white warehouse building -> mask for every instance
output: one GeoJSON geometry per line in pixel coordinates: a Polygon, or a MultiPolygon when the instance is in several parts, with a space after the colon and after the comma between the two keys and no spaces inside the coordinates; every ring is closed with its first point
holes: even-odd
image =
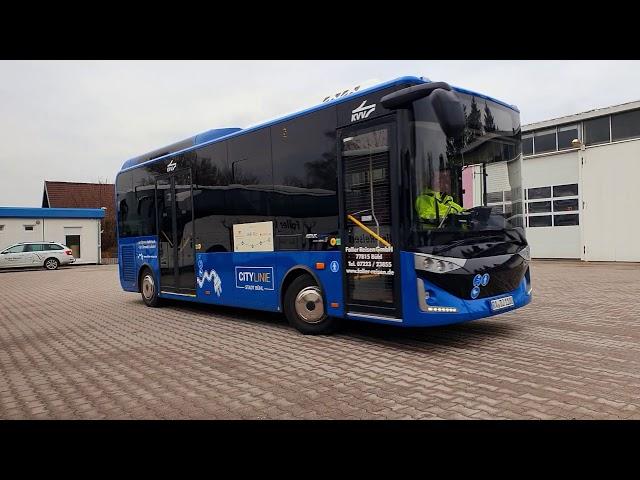
{"type": "Polygon", "coordinates": [[[101,262],[101,220],[106,215],[103,209],[57,208],[34,208],[0,207],[0,251],[16,243],[25,242],[57,242],[68,246],[73,252],[77,264],[97,264],[101,262]]]}
{"type": "Polygon", "coordinates": [[[640,101],[636,101],[522,126],[523,154],[524,219],[533,257],[580,259],[586,261],[617,261],[640,262],[640,223],[635,212],[636,181],[640,180],[640,101]]]}

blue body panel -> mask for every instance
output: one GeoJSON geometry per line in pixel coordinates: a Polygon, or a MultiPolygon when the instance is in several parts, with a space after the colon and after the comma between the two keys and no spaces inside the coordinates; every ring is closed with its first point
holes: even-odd
{"type": "Polygon", "coordinates": [[[272,311],[281,311],[281,286],[287,273],[297,267],[302,267],[315,276],[325,295],[328,313],[333,316],[343,316],[342,269],[340,251],[280,251],[276,252],[253,252],[249,253],[231,252],[201,253],[196,255],[196,277],[197,299],[202,302],[272,311]],[[314,268],[317,261],[325,264],[325,268],[321,270],[314,268]],[[338,308],[330,307],[333,302],[338,303],[338,308]]]}
{"type": "MultiPolygon", "coordinates": [[[[217,139],[242,130],[243,129],[235,127],[233,128],[228,128],[214,129],[191,137],[190,142],[194,146],[217,139]]],[[[124,170],[129,168],[133,168],[144,162],[136,163],[139,157],[135,157],[125,161],[120,170],[124,170]]],[[[163,155],[162,158],[173,154],[174,153],[163,155]]],[[[153,159],[148,161],[153,161],[153,159]]]]}
{"type": "MultiPolygon", "coordinates": [[[[400,267],[401,281],[402,319],[388,320],[373,316],[365,318],[345,315],[343,288],[343,265],[340,251],[279,251],[242,253],[236,252],[197,253],[195,269],[196,297],[190,297],[161,292],[159,297],[277,312],[282,310],[282,285],[286,277],[292,270],[301,268],[313,275],[322,289],[328,314],[336,317],[409,327],[426,327],[459,323],[504,313],[527,305],[532,297],[524,277],[516,290],[491,297],[474,300],[461,299],[425,280],[425,287],[432,292],[428,302],[428,306],[457,307],[457,313],[423,312],[419,306],[413,252],[400,252],[400,267]],[[492,312],[490,306],[491,300],[509,296],[513,296],[514,306],[492,312]],[[324,263],[324,269],[316,269],[316,262],[324,263]]],[[[137,280],[141,268],[149,265],[160,288],[157,244],[157,236],[120,238],[120,249],[129,245],[134,246],[135,262],[135,273],[129,281],[123,277],[123,268],[120,268],[120,282],[124,291],[138,292],[137,280]]]]}
{"type": "Polygon", "coordinates": [[[138,292],[138,284],[137,280],[141,269],[146,266],[150,267],[154,275],[156,284],[159,285],[158,241],[156,236],[144,236],[140,237],[127,237],[118,239],[119,274],[120,281],[122,288],[126,291],[138,292]],[[124,279],[122,247],[133,246],[133,253],[135,257],[135,271],[132,280],[124,279]]]}
{"type": "MultiPolygon", "coordinates": [[[[196,253],[195,271],[196,297],[192,298],[168,293],[160,293],[160,297],[194,301],[206,303],[271,311],[281,311],[281,286],[287,274],[296,267],[305,269],[316,278],[324,293],[327,305],[327,310],[330,315],[340,317],[344,316],[342,281],[342,263],[340,251],[282,251],[278,252],[254,252],[248,253],[232,252],[196,253]],[[320,270],[315,267],[317,262],[324,263],[325,268],[320,270]],[[331,303],[337,303],[339,307],[332,307],[331,303]]],[[[121,288],[126,291],[139,292],[137,280],[141,269],[146,266],[152,269],[156,284],[162,289],[158,259],[157,236],[136,237],[120,238],[119,257],[122,266],[122,248],[130,245],[134,247],[135,261],[135,274],[128,280],[123,277],[124,268],[119,268],[121,288]]]]}
{"type": "Polygon", "coordinates": [[[455,307],[458,311],[454,313],[424,312],[419,308],[418,294],[416,286],[417,278],[414,266],[414,255],[409,252],[401,252],[401,271],[403,315],[402,325],[408,327],[434,326],[465,322],[476,319],[483,318],[503,313],[525,306],[531,301],[531,293],[527,294],[527,285],[524,277],[515,291],[506,292],[496,296],[474,300],[462,299],[447,292],[433,284],[425,280],[425,288],[433,292],[428,302],[428,306],[455,307]],[[502,309],[495,312],[491,311],[491,300],[505,297],[510,295],[514,298],[514,306],[502,309]]]}
{"type": "Polygon", "coordinates": [[[230,134],[238,132],[243,129],[236,127],[231,128],[223,128],[210,130],[206,132],[196,135],[194,141],[194,145],[198,145],[215,139],[224,137],[230,134]]]}

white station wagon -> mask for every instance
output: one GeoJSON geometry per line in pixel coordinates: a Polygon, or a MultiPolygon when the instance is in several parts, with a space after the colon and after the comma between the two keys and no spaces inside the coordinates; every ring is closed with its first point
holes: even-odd
{"type": "Polygon", "coordinates": [[[0,268],[27,267],[42,266],[48,270],[55,270],[61,265],[66,265],[75,262],[71,249],[61,243],[53,242],[26,242],[13,245],[1,251],[0,252],[0,268]]]}

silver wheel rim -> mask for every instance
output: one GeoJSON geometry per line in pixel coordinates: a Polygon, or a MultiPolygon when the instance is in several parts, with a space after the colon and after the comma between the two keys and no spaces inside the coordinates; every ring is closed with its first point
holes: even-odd
{"type": "Polygon", "coordinates": [[[324,319],[325,313],[324,305],[321,293],[318,287],[310,286],[301,290],[296,297],[295,302],[295,311],[300,318],[307,323],[313,324],[318,323],[324,319]]]}
{"type": "Polygon", "coordinates": [[[155,288],[153,279],[151,275],[145,275],[142,285],[142,293],[145,299],[149,300],[153,298],[155,288]]]}
{"type": "Polygon", "coordinates": [[[56,269],[56,261],[52,259],[48,260],[47,259],[46,265],[47,269],[56,269]]]}

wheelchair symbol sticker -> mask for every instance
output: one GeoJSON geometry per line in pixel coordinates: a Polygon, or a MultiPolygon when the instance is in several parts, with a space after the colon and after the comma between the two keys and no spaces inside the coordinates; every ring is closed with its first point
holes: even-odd
{"type": "Polygon", "coordinates": [[[337,273],[339,270],[339,263],[335,260],[330,263],[330,269],[333,273],[337,273]]]}

